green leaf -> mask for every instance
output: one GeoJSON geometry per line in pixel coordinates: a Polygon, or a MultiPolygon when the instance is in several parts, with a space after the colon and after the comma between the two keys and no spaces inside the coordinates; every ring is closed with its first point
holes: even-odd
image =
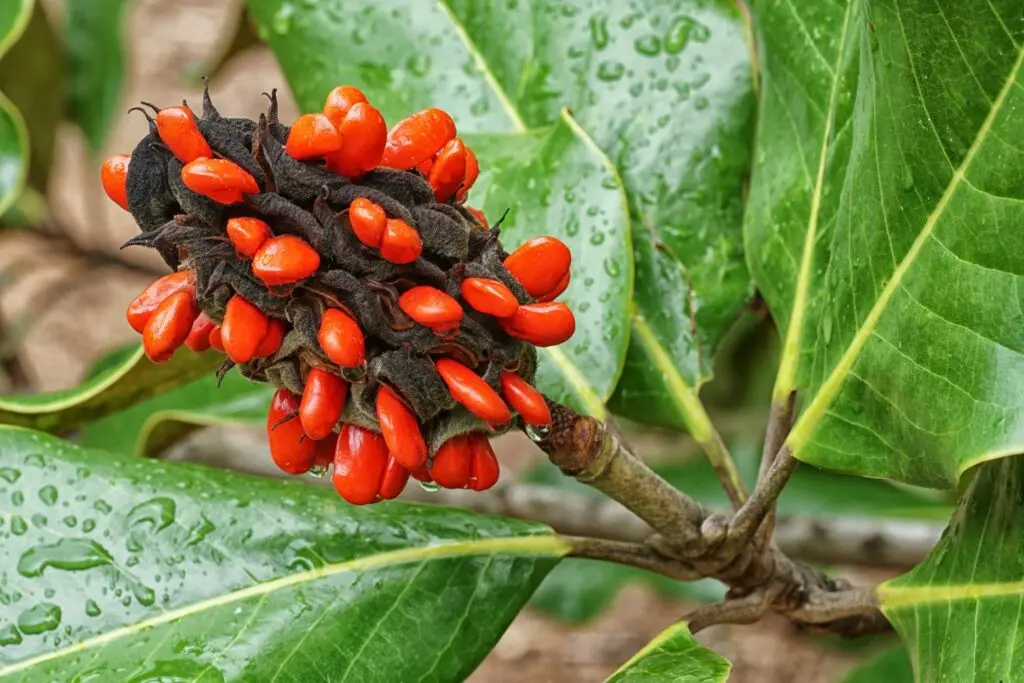
{"type": "Polygon", "coordinates": [[[797,458],[827,467],[936,487],[951,487],[966,469],[985,460],[1024,450],[1020,425],[1024,403],[1017,379],[1024,370],[1024,317],[1017,292],[1024,265],[1024,149],[1015,143],[1024,121],[1024,8],[1018,0],[954,3],[849,0],[811,5],[765,0],[752,5],[761,36],[763,97],[759,136],[745,228],[748,259],[757,282],[786,337],[775,397],[801,388],[805,407],[788,441],[797,458]]]}
{"type": "MultiPolygon", "coordinates": [[[[24,186],[27,173],[29,154],[28,134],[23,117],[7,98],[0,92],[0,217],[16,201],[24,186]]],[[[0,59],[4,56],[18,40],[25,30],[31,17],[34,4],[32,0],[11,0],[0,6],[0,59]]]]}
{"type": "Polygon", "coordinates": [[[877,683],[881,681],[888,683],[914,683],[913,670],[905,648],[901,646],[895,646],[876,657],[866,664],[856,668],[843,678],[842,683],[877,683]]]}
{"type": "Polygon", "coordinates": [[[909,573],[878,587],[882,609],[908,647],[918,681],[1014,681],[1024,669],[1024,647],[1019,646],[1024,627],[1024,548],[1019,541],[1024,535],[1024,458],[1014,456],[983,464],[965,478],[971,479],[941,541],[925,561],[909,573]]]}
{"type": "Polygon", "coordinates": [[[119,102],[125,69],[121,30],[128,0],[67,0],[64,36],[70,74],[70,86],[68,94],[69,117],[81,128],[93,152],[97,153],[102,148],[110,128],[114,112],[119,102]]]}
{"type": "MultiPolygon", "coordinates": [[[[620,352],[615,368],[587,367],[585,355],[597,356],[600,341],[620,349],[627,344],[628,318],[619,304],[622,292],[629,296],[632,270],[591,252],[608,252],[627,260],[632,251],[637,262],[637,311],[651,319],[652,337],[668,365],[653,366],[647,346],[631,350],[630,372],[643,376],[623,386],[651,386],[659,404],[640,411],[633,401],[615,403],[630,414],[678,427],[680,401],[694,396],[719,337],[749,294],[750,286],[740,247],[740,198],[753,112],[752,75],[741,14],[732,1],[651,3],[642,10],[612,0],[524,3],[449,1],[434,3],[329,0],[307,10],[285,0],[248,0],[260,32],[274,50],[304,111],[319,109],[328,90],[339,82],[359,85],[392,122],[420,108],[439,105],[452,113],[464,133],[487,133],[506,158],[527,160],[537,149],[535,131],[565,121],[562,111],[568,108],[582,139],[599,147],[625,186],[632,225],[605,224],[601,217],[575,208],[596,179],[536,177],[506,205],[538,217],[534,223],[507,223],[505,234],[554,232],[567,241],[575,254],[573,279],[566,299],[577,312],[610,322],[603,338],[579,331],[572,348],[561,350],[575,369],[543,357],[541,378],[569,376],[569,385],[558,393],[580,395],[573,373],[590,385],[588,393],[607,399],[602,385],[615,382],[623,366],[620,352]],[[681,382],[690,368],[705,368],[666,409],[663,372],[681,382]],[[694,332],[690,312],[698,317],[699,331],[694,332]],[[628,230],[636,230],[635,252],[628,230]]],[[[500,161],[482,160],[484,170],[500,161]]]]}
{"type": "Polygon", "coordinates": [[[462,511],[394,504],[352,508],[329,491],[299,483],[257,478],[198,467],[85,451],[45,435],[4,427],[0,431],[0,499],[5,499],[0,536],[10,561],[0,573],[0,681],[109,680],[165,680],[162,676],[207,681],[271,680],[283,673],[289,680],[432,681],[463,680],[490,649],[543,576],[568,548],[541,525],[479,516],[462,511]]]}
{"type": "Polygon", "coordinates": [[[120,352],[119,356],[105,359],[103,368],[74,389],[38,394],[0,397],[0,424],[18,425],[50,432],[64,433],[128,406],[186,383],[206,373],[212,373],[223,360],[214,353],[195,354],[184,351],[178,353],[168,363],[154,364],[145,357],[139,345],[120,352]]]}
{"type": "Polygon", "coordinates": [[[728,678],[732,667],[726,659],[696,642],[685,623],[681,622],[663,631],[607,679],[605,683],[636,683],[654,681],[669,683],[724,683],[728,678]]]}
{"type": "Polygon", "coordinates": [[[211,373],[195,381],[141,402],[125,410],[109,415],[86,426],[81,432],[80,441],[84,446],[122,453],[132,453],[143,456],[154,456],[193,431],[209,425],[232,425],[262,427],[266,422],[268,408],[273,391],[270,385],[253,383],[233,371],[225,376],[219,387],[216,376],[211,373]]]}

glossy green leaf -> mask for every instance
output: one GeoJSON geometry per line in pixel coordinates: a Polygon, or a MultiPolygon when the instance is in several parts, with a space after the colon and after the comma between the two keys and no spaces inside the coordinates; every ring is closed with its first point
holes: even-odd
{"type": "Polygon", "coordinates": [[[198,467],[85,451],[48,436],[13,428],[0,428],[0,537],[9,561],[0,572],[0,681],[131,680],[264,681],[275,680],[462,681],[494,644],[539,581],[568,548],[541,525],[475,515],[462,511],[395,504],[349,507],[332,492],[299,483],[257,478],[198,467]]]}
{"type": "Polygon", "coordinates": [[[685,623],[679,623],[663,631],[607,679],[605,683],[645,683],[655,681],[670,683],[723,683],[728,680],[731,669],[730,663],[724,658],[696,642],[685,623]]]}
{"type": "Polygon", "coordinates": [[[64,36],[70,74],[68,101],[69,116],[83,131],[93,152],[98,152],[104,144],[120,98],[125,69],[122,39],[122,25],[128,4],[127,0],[68,0],[65,4],[66,16],[64,36]]]}
{"type": "Polygon", "coordinates": [[[896,646],[877,656],[867,663],[854,669],[842,679],[842,683],[914,683],[913,670],[905,648],[901,646],[896,646]]]}
{"type": "Polygon", "coordinates": [[[123,453],[132,453],[143,456],[154,456],[185,436],[200,428],[216,424],[261,427],[266,423],[268,408],[273,391],[270,385],[253,383],[234,372],[229,372],[219,386],[216,377],[212,372],[197,380],[143,401],[131,407],[90,423],[81,432],[79,441],[85,446],[123,453]]]}
{"type": "Polygon", "coordinates": [[[878,591],[883,612],[902,637],[910,653],[917,681],[1018,681],[1024,665],[1024,549],[1019,541],[1024,535],[1024,458],[1014,457],[983,464],[969,474],[970,480],[942,540],[923,563],[907,574],[880,586],[878,591]]]}
{"type": "MultiPolygon", "coordinates": [[[[24,121],[21,115],[4,94],[0,92],[0,217],[15,202],[25,183],[29,156],[28,135],[24,121]]],[[[24,31],[32,14],[34,2],[30,0],[7,0],[0,8],[0,60],[18,40],[24,31]]]]}
{"type": "Polygon", "coordinates": [[[1018,289],[1024,269],[1024,150],[1016,142],[1024,123],[1024,6],[1016,0],[940,3],[929,0],[795,4],[778,0],[763,0],[751,7],[762,38],[763,98],[758,146],[745,227],[750,267],[786,337],[776,393],[780,397],[794,387],[803,390],[803,412],[788,441],[798,458],[828,467],[938,487],[949,487],[974,463],[1024,450],[1024,399],[1018,379],[1024,368],[1024,321],[1018,289]]]}
{"type": "Polygon", "coordinates": [[[151,363],[143,354],[140,345],[121,352],[118,357],[107,359],[105,367],[74,389],[38,394],[0,397],[0,424],[18,425],[50,432],[64,433],[150,397],[167,391],[215,370],[223,359],[214,353],[194,354],[184,350],[176,354],[171,361],[161,364],[151,363]]]}
{"type": "MultiPolygon", "coordinates": [[[[613,320],[604,338],[578,332],[573,349],[563,350],[576,371],[544,357],[541,377],[580,375],[594,395],[607,398],[604,385],[615,382],[623,365],[620,353],[610,373],[605,362],[593,368],[573,356],[583,346],[596,356],[599,341],[621,348],[626,344],[628,322],[618,300],[630,288],[629,272],[595,251],[635,257],[637,265],[637,310],[649,319],[656,352],[642,345],[631,350],[630,376],[623,386],[657,396],[640,410],[634,400],[616,401],[616,407],[634,416],[674,426],[684,423],[679,402],[692,401],[720,335],[750,292],[740,246],[740,199],[753,111],[752,76],[744,26],[735,2],[678,0],[663,3],[584,0],[519,3],[451,1],[428,3],[405,0],[388,3],[327,1],[310,8],[282,0],[248,0],[262,35],[275,51],[303,109],[318,110],[328,89],[343,81],[361,86],[392,122],[428,105],[450,110],[463,132],[492,134],[490,147],[503,153],[486,162],[505,180],[498,158],[527,160],[535,130],[559,123],[568,107],[584,141],[592,138],[624,183],[636,245],[631,247],[628,227],[576,207],[595,180],[567,182],[540,175],[524,188],[516,183],[517,197],[496,211],[511,207],[541,219],[526,225],[512,219],[505,234],[554,232],[571,244],[576,260],[567,300],[577,312],[601,310],[593,319],[613,320]],[[665,399],[683,382],[687,396],[665,399]]],[[[487,196],[488,215],[497,217],[487,196]]],[[[580,393],[563,387],[557,394],[580,393]]]]}

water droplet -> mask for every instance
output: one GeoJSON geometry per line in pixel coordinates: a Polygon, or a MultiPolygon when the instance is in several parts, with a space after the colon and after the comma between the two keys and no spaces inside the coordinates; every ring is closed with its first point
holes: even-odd
{"type": "Polygon", "coordinates": [[[430,70],[431,64],[431,58],[425,54],[417,52],[406,59],[405,64],[408,71],[413,75],[419,77],[426,76],[430,70]]]}
{"type": "Polygon", "coordinates": [[[24,502],[24,494],[19,491],[14,491],[11,495],[11,504],[16,507],[21,506],[24,502]]]}
{"type": "Polygon", "coordinates": [[[176,505],[172,499],[165,497],[157,497],[144,502],[137,505],[129,511],[127,519],[129,526],[136,527],[149,524],[151,532],[158,532],[174,523],[176,512],[176,505]]]}
{"type": "Polygon", "coordinates": [[[48,523],[48,519],[46,516],[39,513],[35,513],[31,518],[34,525],[39,528],[45,527],[48,523]]]}
{"type": "Polygon", "coordinates": [[[327,466],[321,465],[316,465],[311,467],[307,474],[312,477],[318,479],[323,478],[327,473],[329,469],[327,466]]]}
{"type": "Polygon", "coordinates": [[[417,480],[422,490],[432,493],[438,491],[440,487],[437,483],[432,481],[428,482],[417,480]]]}
{"type": "Polygon", "coordinates": [[[901,181],[904,191],[908,191],[912,189],[914,185],[914,178],[912,170],[908,164],[903,164],[901,175],[901,181]]]}
{"type": "Polygon", "coordinates": [[[541,442],[549,436],[551,432],[551,427],[543,425],[527,425],[525,431],[528,437],[535,442],[541,442]]]}
{"type": "Polygon", "coordinates": [[[620,80],[625,73],[625,66],[621,62],[613,61],[603,61],[598,65],[597,76],[601,81],[612,82],[620,80]]]}
{"type": "Polygon", "coordinates": [[[137,582],[134,582],[132,588],[134,596],[141,605],[146,606],[150,606],[154,604],[155,600],[155,592],[147,586],[137,582]]]}
{"type": "Polygon", "coordinates": [[[19,645],[22,641],[22,636],[17,627],[12,624],[0,629],[0,646],[19,645]]]}
{"type": "Polygon", "coordinates": [[[67,527],[74,528],[77,524],[77,518],[73,515],[68,515],[61,520],[67,527]]]}
{"type": "Polygon", "coordinates": [[[85,605],[85,612],[88,616],[93,617],[99,616],[101,614],[101,610],[98,604],[94,600],[88,599],[85,605]]]}
{"type": "Polygon", "coordinates": [[[83,521],[82,526],[82,530],[88,533],[94,530],[96,525],[95,520],[90,518],[83,521]]]}
{"type": "Polygon", "coordinates": [[[605,233],[597,231],[591,235],[590,239],[590,243],[596,246],[602,244],[605,240],[605,233]]]}
{"type": "Polygon", "coordinates": [[[38,494],[41,501],[48,506],[53,506],[58,501],[58,492],[55,486],[50,485],[46,485],[39,490],[38,494]]]}
{"type": "Polygon", "coordinates": [[[18,627],[24,634],[35,635],[56,629],[59,625],[61,620],[61,611],[60,607],[51,603],[41,603],[24,611],[18,616],[18,627]]]}
{"type": "Polygon", "coordinates": [[[648,57],[654,57],[660,54],[662,48],[660,36],[652,34],[647,34],[636,39],[634,43],[634,47],[638,53],[648,57]]]}
{"type": "Polygon", "coordinates": [[[293,16],[295,12],[295,7],[289,3],[284,3],[273,16],[271,22],[271,29],[276,33],[280,35],[285,35],[290,31],[293,16]]]}
{"type": "Polygon", "coordinates": [[[21,475],[20,471],[16,469],[8,467],[0,468],[0,478],[11,484],[17,482],[21,475]]]}
{"type": "Polygon", "coordinates": [[[22,554],[17,565],[18,573],[31,578],[40,576],[47,567],[69,571],[82,570],[112,563],[112,556],[101,546],[92,540],[68,538],[60,540],[53,544],[33,547],[22,554]]]}
{"type": "Polygon", "coordinates": [[[591,34],[591,39],[596,49],[600,51],[606,47],[609,41],[608,26],[608,17],[604,14],[596,14],[591,17],[589,21],[589,26],[591,34]]]}
{"type": "Polygon", "coordinates": [[[697,98],[694,102],[694,108],[698,111],[702,111],[707,109],[710,104],[708,98],[702,96],[697,98]]]}

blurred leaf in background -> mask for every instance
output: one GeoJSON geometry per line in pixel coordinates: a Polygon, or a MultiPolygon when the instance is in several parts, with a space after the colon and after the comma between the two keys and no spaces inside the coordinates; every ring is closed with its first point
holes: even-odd
{"type": "Polygon", "coordinates": [[[66,18],[63,34],[67,52],[68,74],[68,115],[82,130],[93,153],[98,153],[106,140],[121,94],[125,71],[122,31],[128,0],[66,0],[66,18]]]}
{"type": "MultiPolygon", "coordinates": [[[[18,110],[4,94],[0,91],[0,217],[15,202],[25,183],[28,168],[29,150],[28,135],[24,120],[18,110]]],[[[4,58],[25,31],[31,19],[34,3],[30,0],[8,0],[0,4],[0,65],[4,65],[4,58]]]]}

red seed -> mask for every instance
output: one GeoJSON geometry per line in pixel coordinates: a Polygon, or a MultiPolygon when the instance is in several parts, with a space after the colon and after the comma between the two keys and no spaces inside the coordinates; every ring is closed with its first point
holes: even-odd
{"type": "Polygon", "coordinates": [[[471,149],[467,146],[465,150],[466,154],[466,166],[465,177],[462,185],[457,194],[457,201],[462,202],[466,200],[469,191],[476,181],[479,175],[479,164],[476,156],[471,149]]]}
{"type": "Polygon", "coordinates": [[[331,90],[325,101],[322,113],[339,129],[348,111],[356,104],[369,101],[358,88],[342,85],[331,90]]]}
{"type": "Polygon", "coordinates": [[[400,309],[416,322],[439,332],[449,331],[458,325],[463,316],[463,310],[456,300],[444,292],[433,287],[427,286],[416,286],[406,291],[399,297],[398,302],[400,309]]]}
{"type": "Polygon", "coordinates": [[[191,271],[183,270],[162,276],[147,287],[128,307],[126,316],[129,324],[135,331],[141,334],[146,324],[158,306],[171,295],[181,291],[188,291],[194,298],[195,292],[195,286],[191,271]]]}
{"type": "Polygon", "coordinates": [[[356,321],[339,309],[328,309],[324,314],[318,332],[318,341],[326,356],[333,362],[344,368],[358,367],[365,361],[365,338],[356,321]]]}
{"type": "Polygon", "coordinates": [[[390,457],[387,445],[381,436],[364,428],[351,424],[344,424],[338,436],[335,454],[332,482],[339,495],[351,504],[360,505],[372,503],[378,500],[382,480],[385,475],[390,457]]]}
{"type": "Polygon", "coordinates": [[[181,173],[182,180],[188,189],[222,204],[228,205],[242,202],[245,195],[258,193],[260,189],[255,179],[238,165],[225,159],[213,158],[200,158],[186,164],[181,173]]]}
{"type": "Polygon", "coordinates": [[[467,487],[470,478],[471,454],[468,436],[462,435],[450,439],[443,444],[435,455],[430,470],[431,479],[442,487],[452,489],[463,489],[467,487]]]}
{"type": "Polygon", "coordinates": [[[531,239],[512,252],[504,261],[505,268],[520,282],[531,296],[535,298],[546,295],[556,288],[569,270],[571,263],[571,254],[567,246],[556,238],[548,236],[531,239]]]}
{"type": "Polygon", "coordinates": [[[327,468],[333,464],[335,456],[338,437],[338,432],[333,432],[325,438],[317,442],[314,460],[314,466],[323,468],[327,468]]]}
{"type": "Polygon", "coordinates": [[[247,258],[253,258],[259,249],[270,236],[271,232],[268,224],[260,219],[251,217],[236,217],[228,220],[226,230],[228,236],[237,253],[247,258]]]}
{"type": "Polygon", "coordinates": [[[333,430],[341,416],[347,396],[348,383],[339,376],[319,368],[314,368],[309,371],[304,389],[299,412],[302,425],[305,432],[310,438],[317,440],[326,438],[333,430]]]}
{"type": "Polygon", "coordinates": [[[255,357],[262,358],[267,358],[275,354],[279,349],[283,341],[284,336],[287,330],[287,325],[285,321],[278,319],[269,319],[267,332],[261,341],[255,352],[255,357]]]}
{"type": "Polygon", "coordinates": [[[252,265],[252,273],[269,286],[289,285],[307,278],[314,274],[320,265],[320,256],[304,239],[293,235],[282,235],[265,241],[253,258],[252,265]]]}
{"type": "Polygon", "coordinates": [[[392,218],[387,220],[386,227],[382,239],[380,249],[381,256],[387,261],[398,264],[408,264],[419,258],[422,251],[422,243],[417,231],[400,219],[392,218]]]}
{"type": "Polygon", "coordinates": [[[466,208],[485,228],[489,228],[489,224],[483,211],[477,208],[468,206],[464,208],[466,208]]]}
{"type": "Polygon", "coordinates": [[[191,330],[185,341],[185,346],[194,352],[202,352],[207,350],[211,346],[210,339],[211,333],[216,326],[216,323],[208,317],[205,312],[201,312],[193,323],[191,330]]]}
{"type": "Polygon", "coordinates": [[[394,391],[389,386],[381,386],[376,397],[376,415],[381,426],[382,434],[392,455],[402,466],[412,470],[423,464],[427,457],[427,449],[416,417],[394,391]]]}
{"type": "Polygon", "coordinates": [[[427,178],[428,182],[434,190],[435,197],[438,202],[444,203],[454,196],[463,183],[466,175],[467,163],[466,147],[458,137],[446,143],[437,155],[427,178]]]}
{"type": "Polygon", "coordinates": [[[404,467],[393,457],[389,457],[389,461],[380,485],[380,490],[378,499],[389,500],[396,498],[404,489],[407,484],[410,474],[409,470],[404,467]]]}
{"type": "Polygon", "coordinates": [[[512,409],[519,413],[527,425],[542,426],[550,426],[552,422],[550,411],[542,394],[521,377],[513,372],[503,371],[501,375],[502,394],[512,409]]]}
{"type": "Polygon", "coordinates": [[[470,434],[470,447],[472,455],[468,487],[475,491],[482,491],[491,488],[498,480],[500,473],[499,463],[488,439],[481,433],[470,434]]]}
{"type": "Polygon", "coordinates": [[[349,210],[349,221],[354,234],[364,245],[374,248],[379,248],[384,234],[387,222],[387,216],[383,208],[377,204],[365,198],[357,198],[350,203],[349,210]]]}
{"type": "Polygon", "coordinates": [[[388,135],[388,139],[381,165],[402,170],[409,170],[435,154],[449,141],[456,136],[456,126],[450,115],[440,109],[432,108],[417,113],[401,121],[392,128],[388,135]]]}
{"type": "Polygon", "coordinates": [[[513,317],[499,320],[499,323],[505,332],[514,338],[529,342],[539,347],[546,347],[561,344],[572,336],[575,330],[575,320],[571,310],[562,302],[547,302],[521,305],[513,317]]]}
{"type": "Polygon", "coordinates": [[[147,322],[143,332],[143,344],[146,355],[156,364],[169,360],[177,349],[185,342],[199,313],[199,309],[191,292],[187,291],[179,291],[166,298],[157,308],[147,322]]]}
{"type": "Polygon", "coordinates": [[[451,393],[453,399],[467,408],[473,415],[490,424],[499,425],[506,423],[512,417],[509,409],[495,390],[488,385],[484,379],[467,367],[456,361],[446,358],[440,358],[435,361],[435,367],[451,393]]]}
{"type": "Polygon", "coordinates": [[[546,303],[554,300],[566,290],[570,282],[571,276],[569,271],[565,275],[554,290],[543,296],[537,298],[537,303],[546,303]]]}
{"type": "Polygon", "coordinates": [[[231,360],[240,364],[249,362],[255,355],[260,343],[267,334],[269,327],[269,320],[257,307],[236,293],[228,302],[220,330],[222,342],[226,353],[231,360]]]}
{"type": "Polygon", "coordinates": [[[343,145],[342,135],[328,117],[322,113],[301,115],[291,126],[285,146],[285,150],[289,155],[298,160],[307,160],[320,158],[336,153],[342,149],[343,145]]]}
{"type": "Polygon", "coordinates": [[[224,352],[220,326],[215,326],[211,331],[209,337],[210,347],[220,352],[224,352]]]}
{"type": "Polygon", "coordinates": [[[434,156],[421,162],[414,167],[422,173],[425,177],[429,175],[434,163],[434,156]]]}
{"type": "Polygon", "coordinates": [[[183,105],[162,109],[158,112],[156,118],[157,132],[161,140],[182,163],[188,163],[200,157],[213,157],[214,153],[200,131],[197,124],[193,113],[189,107],[183,105]]]}
{"type": "Polygon", "coordinates": [[[101,169],[101,183],[105,192],[110,199],[127,211],[129,210],[126,186],[127,174],[130,161],[130,157],[122,154],[117,154],[109,157],[103,162],[101,169]]]}
{"type": "Polygon", "coordinates": [[[267,419],[267,430],[271,456],[275,464],[283,471],[290,474],[301,474],[307,472],[315,462],[318,442],[306,437],[297,414],[300,403],[298,397],[285,389],[278,389],[273,396],[267,419]]]}
{"type": "Polygon", "coordinates": [[[328,170],[351,179],[357,179],[380,164],[387,140],[387,126],[382,114],[375,108],[366,103],[356,103],[346,114],[338,129],[344,141],[344,145],[341,150],[326,157],[326,165],[328,170]]]}
{"type": "Polygon", "coordinates": [[[514,315],[519,305],[518,301],[512,292],[502,283],[496,280],[484,278],[466,278],[461,284],[461,294],[463,298],[471,307],[480,312],[499,318],[506,318],[514,315]]]}

